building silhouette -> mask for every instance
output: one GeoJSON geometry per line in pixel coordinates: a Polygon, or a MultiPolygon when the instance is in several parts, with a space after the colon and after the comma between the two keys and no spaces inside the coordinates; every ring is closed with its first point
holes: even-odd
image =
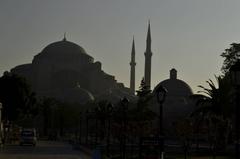
{"type": "Polygon", "coordinates": [[[131,98],[132,94],[129,88],[127,88],[121,83],[117,82],[114,76],[108,74],[102,70],[101,61],[94,62],[94,58],[88,54],[82,47],[74,43],[67,40],[65,36],[64,36],[63,40],[52,43],[47,46],[38,54],[33,58],[32,63],[23,65],[17,66],[10,71],[13,73],[18,74],[26,78],[30,83],[34,91],[40,96],[53,97],[59,99],[63,101],[72,102],[85,103],[88,101],[96,100],[97,99],[102,100],[102,99],[119,101],[118,99],[125,97],[131,98]]]}
{"type": "MultiPolygon", "coordinates": [[[[123,83],[118,83],[113,75],[108,74],[102,70],[101,62],[97,61],[95,62],[93,57],[88,54],[84,49],[84,48],[74,43],[67,40],[65,34],[64,37],[61,41],[54,42],[45,47],[39,54],[35,55],[31,63],[17,66],[11,70],[11,72],[25,77],[30,83],[34,91],[41,97],[52,97],[63,101],[70,102],[84,103],[95,100],[107,100],[111,102],[118,102],[121,98],[126,97],[130,99],[136,99],[135,92],[135,71],[136,65],[135,56],[135,42],[133,37],[132,45],[130,67],[130,88],[125,87],[123,83]]],[[[191,88],[184,81],[177,79],[177,72],[175,68],[170,71],[170,78],[158,84],[165,86],[168,90],[167,100],[165,104],[166,110],[178,111],[170,113],[172,111],[165,112],[169,118],[176,119],[170,115],[174,115],[184,114],[190,110],[189,103],[188,96],[192,94],[191,88]]],[[[145,61],[144,80],[150,91],[151,87],[151,59],[152,55],[151,46],[151,31],[150,20],[148,26],[146,42],[145,61]]],[[[153,111],[158,112],[158,106],[153,99],[153,111]]],[[[152,93],[154,93],[156,87],[155,86],[152,93]]]]}

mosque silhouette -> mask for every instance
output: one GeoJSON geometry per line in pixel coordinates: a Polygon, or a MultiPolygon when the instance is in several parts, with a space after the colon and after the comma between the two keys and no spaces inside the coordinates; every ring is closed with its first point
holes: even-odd
{"type": "MultiPolygon", "coordinates": [[[[37,93],[38,97],[52,97],[64,102],[85,104],[85,103],[93,101],[108,100],[109,102],[116,103],[120,101],[124,96],[135,102],[137,98],[135,94],[135,68],[137,64],[135,60],[136,53],[135,52],[135,43],[133,37],[130,66],[130,88],[125,87],[123,83],[118,82],[113,75],[108,74],[102,70],[101,62],[97,61],[95,62],[93,57],[88,54],[84,49],[84,48],[72,42],[68,41],[64,35],[63,40],[52,43],[47,46],[38,54],[33,58],[32,63],[17,66],[11,70],[11,72],[25,77],[30,83],[34,91],[37,93]]],[[[193,110],[193,103],[189,98],[193,93],[189,85],[184,81],[177,78],[177,69],[171,69],[169,78],[161,82],[153,89],[152,93],[154,94],[156,88],[160,85],[164,86],[168,91],[166,100],[163,111],[164,117],[164,127],[169,130],[174,130],[173,127],[175,122],[183,118],[193,110]]],[[[145,58],[144,79],[150,91],[151,87],[151,59],[153,54],[151,50],[151,34],[150,23],[149,21],[146,42],[145,58]]],[[[158,105],[156,99],[152,98],[149,105],[154,112],[158,113],[158,105]]]]}
{"type": "MultiPolygon", "coordinates": [[[[133,37],[130,67],[130,88],[125,87],[123,83],[118,83],[113,75],[110,75],[103,71],[101,66],[101,62],[97,61],[95,62],[93,57],[88,54],[82,47],[72,42],[68,41],[64,35],[63,40],[52,43],[47,46],[38,54],[33,58],[32,63],[17,66],[11,70],[11,72],[25,77],[30,83],[34,91],[41,97],[52,97],[65,102],[85,104],[86,102],[90,102],[96,100],[107,100],[113,103],[119,102],[121,98],[126,97],[132,100],[136,100],[135,91],[135,69],[136,65],[135,56],[135,45],[133,37]]],[[[177,79],[177,69],[170,69],[170,78],[161,82],[156,86],[163,85],[168,91],[167,98],[165,104],[164,114],[171,120],[168,123],[165,119],[165,124],[169,126],[176,120],[184,116],[192,110],[192,103],[188,96],[193,94],[192,90],[188,84],[182,80],[177,79]]],[[[150,22],[149,22],[146,42],[145,61],[145,65],[144,76],[145,82],[149,89],[151,89],[151,58],[153,54],[151,50],[151,35],[150,22]]],[[[154,112],[158,112],[158,106],[156,100],[152,99],[150,106],[154,112]]],[[[153,93],[155,92],[155,88],[153,88],[153,93]]]]}

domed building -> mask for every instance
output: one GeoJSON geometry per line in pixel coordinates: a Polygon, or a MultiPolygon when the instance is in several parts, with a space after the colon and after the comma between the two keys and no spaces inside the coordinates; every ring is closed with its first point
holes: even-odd
{"type": "MultiPolygon", "coordinates": [[[[193,92],[189,85],[185,82],[183,80],[177,79],[177,70],[175,69],[171,69],[170,72],[170,78],[165,80],[161,82],[154,88],[153,93],[156,93],[156,87],[157,89],[160,85],[166,88],[168,92],[167,91],[166,99],[163,105],[163,121],[164,129],[168,132],[174,130],[174,125],[177,121],[182,119],[188,116],[192,111],[194,107],[193,102],[190,98],[190,97],[193,93],[193,92]]],[[[154,105],[152,109],[155,111],[153,112],[159,112],[159,106],[156,99],[154,99],[153,104],[154,105]]]]}
{"type": "Polygon", "coordinates": [[[18,74],[25,77],[31,84],[33,89],[37,94],[41,96],[54,97],[61,100],[66,101],[73,102],[84,103],[88,101],[94,100],[94,97],[98,97],[104,92],[111,89],[116,89],[122,91],[126,94],[130,95],[130,90],[123,85],[122,83],[118,83],[115,79],[115,77],[106,73],[102,70],[100,62],[94,62],[94,58],[87,54],[85,50],[80,46],[72,42],[66,40],[65,36],[62,41],[55,42],[47,46],[38,54],[34,57],[32,63],[18,66],[12,69],[11,72],[18,74]]]}

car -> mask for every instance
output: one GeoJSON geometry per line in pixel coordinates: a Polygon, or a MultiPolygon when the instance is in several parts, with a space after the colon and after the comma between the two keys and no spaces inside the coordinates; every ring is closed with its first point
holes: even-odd
{"type": "Polygon", "coordinates": [[[36,146],[37,140],[36,130],[34,129],[24,129],[20,131],[20,146],[25,145],[29,145],[36,146]]]}

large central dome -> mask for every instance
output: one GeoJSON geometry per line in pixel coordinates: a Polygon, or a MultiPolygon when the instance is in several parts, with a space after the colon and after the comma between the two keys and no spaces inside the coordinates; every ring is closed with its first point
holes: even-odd
{"type": "Polygon", "coordinates": [[[66,40],[62,40],[62,41],[55,42],[50,44],[43,49],[42,53],[45,54],[45,53],[50,54],[48,53],[55,54],[67,54],[71,53],[72,54],[83,54],[87,55],[86,51],[80,46],[72,42],[66,40]]]}
{"type": "Polygon", "coordinates": [[[62,41],[58,41],[50,44],[43,49],[39,54],[34,57],[33,63],[37,61],[41,61],[45,63],[47,61],[50,63],[59,63],[61,66],[61,63],[66,63],[71,64],[75,63],[76,64],[85,64],[92,63],[94,59],[89,55],[86,52],[82,47],[72,42],[66,40],[66,38],[65,37],[62,41]]]}

